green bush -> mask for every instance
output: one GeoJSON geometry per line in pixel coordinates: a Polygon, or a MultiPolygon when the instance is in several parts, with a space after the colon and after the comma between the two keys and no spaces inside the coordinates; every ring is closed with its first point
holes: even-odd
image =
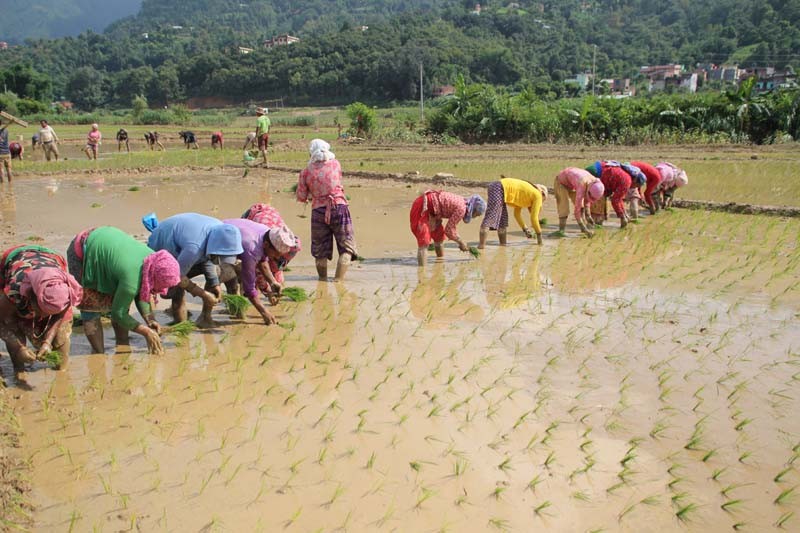
{"type": "Polygon", "coordinates": [[[363,135],[370,138],[376,127],[376,111],[361,102],[354,102],[346,107],[346,112],[350,120],[350,133],[356,135],[363,135]]]}

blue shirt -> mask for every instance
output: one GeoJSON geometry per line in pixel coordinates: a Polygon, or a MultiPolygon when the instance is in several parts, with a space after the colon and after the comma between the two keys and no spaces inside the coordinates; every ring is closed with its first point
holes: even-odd
{"type": "Polygon", "coordinates": [[[10,155],[9,144],[8,130],[4,127],[0,132],[0,155],[10,155]]]}
{"type": "Polygon", "coordinates": [[[207,243],[210,232],[216,226],[222,225],[221,221],[215,218],[195,213],[183,213],[168,218],[160,222],[153,232],[148,240],[148,246],[156,251],[165,250],[175,257],[179,263],[181,276],[186,276],[193,266],[208,260],[207,243]]]}

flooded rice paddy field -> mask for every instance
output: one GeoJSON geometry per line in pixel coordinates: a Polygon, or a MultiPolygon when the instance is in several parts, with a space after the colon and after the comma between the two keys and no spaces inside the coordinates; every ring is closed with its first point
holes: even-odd
{"type": "MultiPolygon", "coordinates": [[[[317,283],[307,248],[292,262],[286,285],[305,287],[311,297],[303,303],[281,302],[275,310],[281,326],[263,327],[253,311],[243,322],[217,316],[225,325],[210,333],[195,332],[185,341],[168,337],[165,357],[148,357],[138,337],[131,349],[114,354],[107,334],[108,355],[92,355],[78,328],[68,371],[36,370],[14,378],[7,357],[0,362],[24,430],[22,449],[32,468],[35,530],[250,531],[780,531],[800,528],[797,460],[800,449],[800,333],[797,327],[800,288],[797,220],[676,210],[649,217],[620,233],[613,222],[592,240],[580,238],[572,224],[569,239],[547,238],[540,249],[512,228],[509,247],[489,246],[478,260],[447,247],[445,260],[418,270],[406,212],[419,186],[347,180],[357,238],[364,261],[354,265],[345,284],[317,283]]],[[[221,217],[239,216],[253,201],[271,201],[308,247],[309,215],[287,191],[296,177],[275,173],[230,171],[155,178],[24,179],[0,192],[4,245],[35,239],[62,251],[74,234],[88,226],[110,223],[143,237],[140,215],[154,210],[162,217],[191,209],[221,217]]],[[[461,235],[475,243],[479,224],[459,225],[461,235]]],[[[544,214],[552,232],[556,216],[550,199],[544,214]]]]}

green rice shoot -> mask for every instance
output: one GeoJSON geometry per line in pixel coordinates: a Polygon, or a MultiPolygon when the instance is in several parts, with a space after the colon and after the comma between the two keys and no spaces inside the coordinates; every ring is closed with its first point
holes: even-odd
{"type": "Polygon", "coordinates": [[[49,351],[44,355],[43,360],[53,369],[58,370],[61,366],[63,360],[60,351],[49,351]]]}
{"type": "Polygon", "coordinates": [[[245,312],[251,305],[250,301],[246,298],[240,295],[230,294],[225,294],[222,299],[226,307],[228,312],[232,317],[239,318],[244,318],[245,312]]]}
{"type": "Polygon", "coordinates": [[[479,258],[481,254],[480,250],[476,247],[472,246],[470,246],[468,250],[471,255],[475,258],[479,258]]]}
{"type": "Polygon", "coordinates": [[[304,288],[298,287],[287,287],[283,289],[283,294],[291,300],[295,302],[301,302],[307,300],[308,296],[304,288]]]}
{"type": "Polygon", "coordinates": [[[197,327],[195,323],[187,320],[177,323],[173,325],[169,328],[169,333],[170,333],[178,337],[184,338],[188,337],[190,333],[194,331],[197,327]]]}

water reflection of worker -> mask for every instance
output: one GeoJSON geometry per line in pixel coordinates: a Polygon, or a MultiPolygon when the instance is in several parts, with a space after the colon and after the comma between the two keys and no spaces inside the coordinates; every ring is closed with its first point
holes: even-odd
{"type": "Polygon", "coordinates": [[[443,263],[434,263],[430,270],[431,274],[429,278],[425,277],[425,270],[418,269],[418,283],[411,295],[409,304],[412,314],[426,325],[437,328],[449,327],[455,321],[479,322],[484,316],[484,310],[469,299],[468,293],[463,286],[466,280],[466,274],[473,271],[471,267],[467,270],[469,263],[461,263],[455,270],[455,277],[448,282],[445,275],[446,271],[443,263]]]}
{"type": "Polygon", "coordinates": [[[481,216],[486,210],[486,202],[478,195],[473,195],[466,197],[443,191],[427,191],[416,199],[412,205],[410,215],[410,228],[417,240],[418,248],[417,257],[419,267],[425,266],[427,257],[427,248],[433,241],[437,257],[443,257],[443,243],[446,237],[458,244],[460,250],[464,252],[468,251],[468,246],[459,236],[457,232],[457,226],[459,222],[469,223],[476,216],[481,216]],[[443,219],[448,219],[447,225],[443,225],[443,219]]]}
{"type": "Polygon", "coordinates": [[[497,253],[487,260],[480,261],[487,301],[492,309],[508,309],[517,307],[528,301],[541,290],[541,282],[539,274],[539,256],[530,256],[501,248],[497,253]]]}
{"type": "Polygon", "coordinates": [[[323,282],[318,282],[314,301],[310,311],[312,323],[312,338],[316,348],[316,353],[324,355],[324,359],[330,363],[320,382],[315,383],[315,394],[323,394],[332,390],[340,380],[348,365],[349,353],[349,348],[353,339],[359,310],[357,295],[347,290],[345,284],[334,284],[336,299],[331,297],[331,284],[323,282]]]}

